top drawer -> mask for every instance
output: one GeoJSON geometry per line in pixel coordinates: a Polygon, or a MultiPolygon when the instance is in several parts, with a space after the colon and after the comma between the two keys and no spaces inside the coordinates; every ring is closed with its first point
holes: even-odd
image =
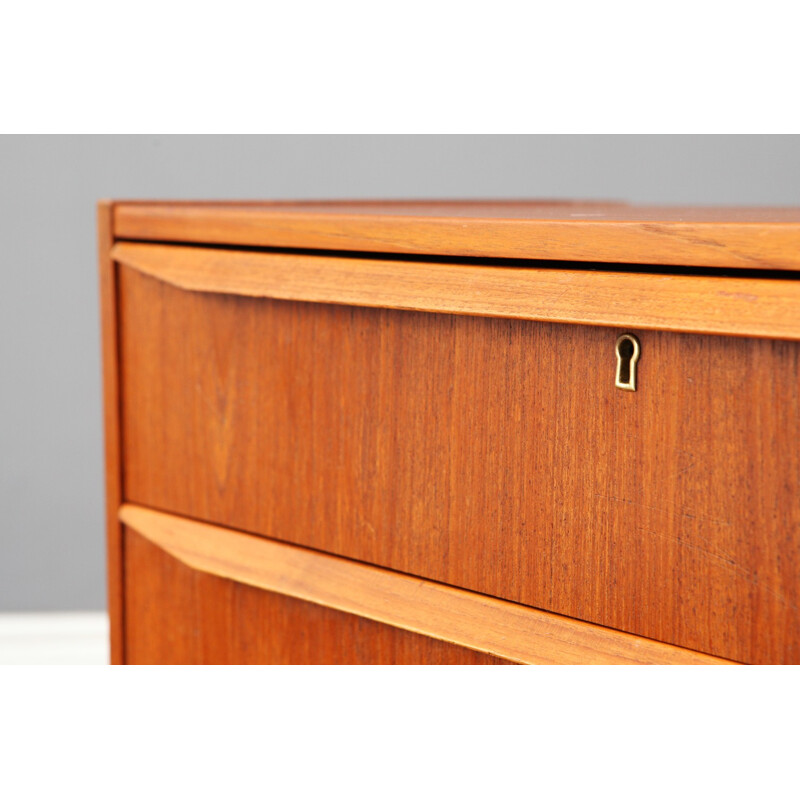
{"type": "Polygon", "coordinates": [[[146,245],[118,245],[124,496],[129,501],[313,547],[735,660],[800,661],[800,367],[798,342],[765,336],[797,336],[790,314],[800,308],[800,286],[789,281],[771,296],[771,280],[614,275],[610,273],[385,263],[307,256],[287,256],[146,245]],[[615,340],[621,332],[636,333],[642,345],[636,393],[615,389],[615,340]],[[367,306],[402,306],[405,284],[436,313],[367,306]],[[335,271],[349,266],[364,279],[349,285],[335,271]],[[495,281],[501,278],[520,289],[505,296],[495,281]],[[333,284],[347,306],[327,303],[333,284]],[[710,280],[717,295],[704,308],[710,280]],[[440,288],[450,280],[459,281],[460,291],[440,288]],[[752,333],[744,338],[711,334],[752,333]]]}

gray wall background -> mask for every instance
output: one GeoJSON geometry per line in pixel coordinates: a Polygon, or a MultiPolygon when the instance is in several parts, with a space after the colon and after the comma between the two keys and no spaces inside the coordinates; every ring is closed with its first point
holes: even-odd
{"type": "Polygon", "coordinates": [[[431,198],[488,197],[614,199],[643,203],[800,205],[800,136],[293,136],[0,136],[0,607],[0,611],[102,609],[105,605],[100,347],[95,236],[95,203],[99,198],[208,199],[431,198]]]}

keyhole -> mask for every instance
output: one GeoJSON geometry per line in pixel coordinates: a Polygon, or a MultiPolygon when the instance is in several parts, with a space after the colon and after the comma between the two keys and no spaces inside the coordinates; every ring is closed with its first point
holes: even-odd
{"type": "Polygon", "coordinates": [[[636,367],[641,351],[638,339],[633,334],[623,334],[616,340],[616,355],[617,361],[615,386],[620,389],[628,391],[636,391],[636,367]]]}

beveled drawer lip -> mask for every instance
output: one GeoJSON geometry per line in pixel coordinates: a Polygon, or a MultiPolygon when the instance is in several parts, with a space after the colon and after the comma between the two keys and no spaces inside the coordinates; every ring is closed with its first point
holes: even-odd
{"type": "Polygon", "coordinates": [[[182,290],[249,297],[452,314],[650,330],[777,339],[800,340],[800,281],[691,275],[673,275],[568,269],[462,265],[346,258],[340,256],[253,252],[173,245],[118,242],[110,253],[115,261],[182,290]]]}
{"type": "Polygon", "coordinates": [[[189,567],[219,577],[324,606],[522,664],[693,664],[720,665],[734,662],[458,588],[349,559],[126,503],[119,510],[120,521],[189,567]]]}

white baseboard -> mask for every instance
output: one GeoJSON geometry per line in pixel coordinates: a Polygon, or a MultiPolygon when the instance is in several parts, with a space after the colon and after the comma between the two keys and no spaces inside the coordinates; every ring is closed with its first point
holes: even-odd
{"type": "Polygon", "coordinates": [[[109,664],[108,619],[106,612],[33,613],[0,613],[0,665],[46,665],[109,664]]]}

